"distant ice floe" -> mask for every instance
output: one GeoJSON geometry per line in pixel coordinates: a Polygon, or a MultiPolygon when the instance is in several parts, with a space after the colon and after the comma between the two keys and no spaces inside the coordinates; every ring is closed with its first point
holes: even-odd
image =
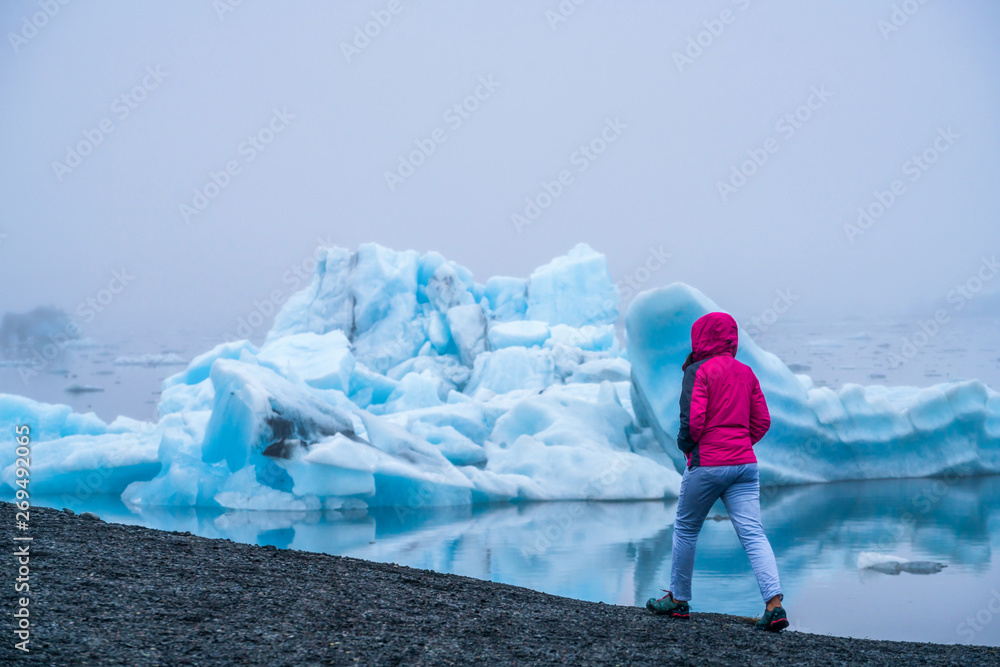
{"type": "Polygon", "coordinates": [[[185,360],[175,353],[155,354],[150,353],[136,356],[119,356],[113,362],[114,365],[125,366],[153,366],[176,365],[183,365],[187,363],[185,360]]]}
{"type": "Polygon", "coordinates": [[[64,391],[71,394],[77,394],[90,393],[103,392],[105,388],[94,385],[86,385],[78,383],[74,383],[64,388],[64,391]]]}
{"type": "MultiPolygon", "coordinates": [[[[368,243],[355,250],[322,247],[311,283],[285,302],[262,346],[244,340],[224,343],[192,359],[184,370],[164,380],[156,423],[120,418],[112,423],[14,395],[0,394],[0,426],[9,434],[18,423],[32,428],[32,485],[37,493],[117,493],[130,506],[202,506],[246,510],[311,510],[387,506],[405,513],[421,507],[526,500],[615,500],[672,498],[678,494],[683,460],[675,444],[681,371],[694,319],[719,307],[689,285],[677,284],[638,295],[627,312],[627,352],[615,331],[620,302],[604,257],[583,243],[524,278],[495,277],[478,284],[467,269],[435,253],[399,252],[368,243]]],[[[980,382],[948,383],[925,389],[847,386],[838,391],[815,387],[743,335],[738,356],[759,375],[772,415],[772,430],[756,448],[765,485],[1000,471],[1000,397],[980,382]]],[[[185,363],[174,353],[117,358],[116,365],[185,363]]],[[[14,447],[0,449],[0,481],[15,483],[14,447]]]]}

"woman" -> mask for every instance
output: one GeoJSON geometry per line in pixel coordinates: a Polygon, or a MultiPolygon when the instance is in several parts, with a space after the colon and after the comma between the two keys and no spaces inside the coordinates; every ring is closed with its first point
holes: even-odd
{"type": "Polygon", "coordinates": [[[688,619],[692,575],[697,537],[708,512],[717,499],[722,498],[732,523],[753,567],[767,609],[756,627],[777,632],[788,626],[774,554],[761,526],[759,503],[759,475],[753,447],[766,433],[770,425],[768,409],[757,378],[749,367],[735,360],[738,343],[738,329],[735,321],[729,314],[714,312],[699,318],[691,328],[692,352],[683,365],[684,375],[680,403],[680,424],[677,443],[688,459],[682,480],[674,529],[670,589],[662,598],[649,600],[646,605],[650,612],[688,619]]]}

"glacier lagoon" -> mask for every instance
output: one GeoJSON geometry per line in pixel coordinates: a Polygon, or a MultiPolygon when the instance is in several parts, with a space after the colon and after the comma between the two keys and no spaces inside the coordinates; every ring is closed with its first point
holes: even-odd
{"type": "MultiPolygon", "coordinates": [[[[306,510],[395,506],[438,506],[533,500],[649,500],[677,497],[683,461],[674,443],[682,362],[688,351],[690,324],[718,306],[697,290],[681,282],[641,293],[628,305],[624,343],[616,329],[621,301],[603,256],[582,243],[525,278],[495,277],[478,284],[468,270],[434,253],[399,252],[368,243],[356,251],[321,247],[311,283],[285,301],[262,345],[239,339],[219,344],[164,380],[154,419],[119,417],[112,421],[13,394],[0,394],[0,431],[6,439],[18,424],[32,425],[32,487],[36,493],[96,492],[117,495],[130,506],[180,505],[233,509],[306,510]]],[[[772,414],[772,428],[756,448],[763,484],[796,484],[864,479],[1000,473],[1000,395],[977,379],[924,387],[847,384],[837,389],[816,386],[808,375],[796,373],[744,334],[736,356],[755,369],[772,414]]],[[[13,448],[0,449],[0,481],[12,488],[17,476],[13,448]]]]}
{"type": "MultiPolygon", "coordinates": [[[[145,420],[120,417],[111,421],[12,394],[0,394],[0,424],[6,437],[16,424],[32,424],[32,493],[57,497],[59,506],[83,505],[107,518],[210,535],[223,525],[231,538],[382,559],[416,558],[410,564],[466,573],[451,564],[506,554],[486,538],[464,539],[493,524],[499,533],[541,534],[541,541],[514,548],[523,557],[574,559],[585,552],[601,578],[568,567],[559,577],[531,579],[534,567],[507,567],[504,580],[537,588],[580,580],[597,589],[544,589],[561,594],[633,604],[656,592],[628,566],[630,550],[669,531],[681,464],[673,439],[680,372],[691,321],[718,306],[692,287],[680,283],[641,294],[628,308],[625,342],[615,328],[620,304],[603,256],[582,244],[524,279],[500,277],[477,284],[467,270],[433,253],[397,252],[370,243],[354,251],[324,248],[311,284],[288,299],[262,345],[236,340],[216,346],[164,381],[156,414],[145,420]],[[565,551],[545,533],[574,536],[565,551]],[[466,545],[458,561],[439,543],[466,545]],[[600,554],[621,556],[616,567],[600,554]]],[[[833,531],[885,532],[872,512],[899,510],[903,522],[914,495],[877,489],[946,488],[945,497],[995,505],[995,477],[973,477],[1000,470],[1000,397],[980,381],[949,382],[925,388],[845,385],[836,390],[815,384],[741,334],[740,358],[756,369],[772,412],[773,430],[757,447],[769,513],[783,506],[804,512],[772,538],[786,541],[785,554],[822,554],[830,535],[809,530],[817,522],[833,531]],[[865,507],[859,522],[838,512],[842,505],[865,507]],[[915,477],[930,479],[863,483],[844,480],[915,477]]],[[[857,572],[857,559],[866,551],[918,561],[936,557],[932,549],[878,548],[842,539],[838,567],[813,556],[792,578],[815,585],[838,572],[857,572]]],[[[958,585],[964,601],[997,579],[990,557],[958,585]]],[[[754,587],[752,578],[728,579],[746,558],[719,556],[735,569],[702,572],[721,586],[754,587]]],[[[713,539],[736,541],[726,520],[708,523],[702,543],[711,559],[713,539]]],[[[16,478],[12,447],[0,450],[0,478],[11,489],[16,478]]],[[[949,514],[952,543],[980,539],[949,514]]],[[[949,567],[926,581],[948,581],[964,562],[942,559],[949,567]]],[[[808,610],[842,602],[835,592],[808,610]]],[[[757,605],[717,610],[753,614],[757,605]]],[[[806,611],[799,627],[814,629],[806,611]]],[[[887,605],[904,599],[889,591],[887,605]]],[[[498,577],[488,568],[476,576],[498,577]]]]}
{"type": "MultiPolygon", "coordinates": [[[[1000,476],[986,476],[954,480],[928,479],[860,481],[764,489],[762,518],[776,555],[794,630],[833,635],[1000,646],[1000,614],[988,611],[995,595],[1000,601],[1000,476]],[[858,568],[859,556],[872,553],[947,565],[934,574],[890,573],[858,568]],[[937,603],[948,607],[948,624],[927,610],[937,603]]],[[[346,511],[240,511],[184,507],[127,508],[117,497],[64,497],[34,498],[38,505],[97,512],[104,520],[244,542],[384,561],[517,585],[569,597],[614,604],[641,605],[667,583],[675,501],[615,502],[560,502],[432,508],[399,512],[392,508],[346,511]]],[[[728,521],[709,519],[699,540],[694,580],[694,610],[758,616],[763,605],[749,563],[728,521]]],[[[720,504],[709,516],[725,515],[720,504]]]]}

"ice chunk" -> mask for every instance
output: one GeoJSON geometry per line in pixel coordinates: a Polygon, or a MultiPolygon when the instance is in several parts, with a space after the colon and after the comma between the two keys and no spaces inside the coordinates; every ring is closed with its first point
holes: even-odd
{"type": "Polygon", "coordinates": [[[590,383],[606,381],[615,382],[628,381],[630,377],[630,364],[624,359],[616,357],[605,359],[596,359],[585,362],[577,367],[567,379],[566,382],[585,383],[590,383]]]}
{"type": "Polygon", "coordinates": [[[549,338],[549,328],[546,322],[528,320],[524,321],[498,322],[490,326],[488,336],[490,345],[494,349],[515,346],[527,347],[540,346],[549,338]]]}
{"type": "Polygon", "coordinates": [[[349,397],[359,407],[366,408],[374,404],[381,404],[385,402],[397,386],[398,382],[380,373],[375,372],[360,363],[356,363],[351,382],[349,397]]]}
{"type": "Polygon", "coordinates": [[[657,499],[676,497],[679,492],[680,476],[675,472],[630,452],[566,445],[549,445],[529,435],[523,435],[505,449],[493,444],[487,446],[488,461],[485,471],[499,474],[520,476],[523,481],[518,487],[517,496],[535,500],[571,500],[575,499],[596,500],[657,499]]]}
{"type": "Polygon", "coordinates": [[[64,388],[64,391],[71,394],[79,394],[88,393],[103,392],[105,388],[94,385],[86,385],[78,383],[73,383],[64,388]]]}
{"type": "Polygon", "coordinates": [[[257,356],[259,363],[275,370],[287,377],[297,377],[311,386],[323,389],[336,389],[346,393],[350,390],[351,377],[354,371],[355,361],[350,349],[350,343],[342,331],[334,330],[321,335],[313,333],[298,334],[271,340],[261,348],[257,356]]]}
{"type": "Polygon", "coordinates": [[[453,339],[458,349],[459,356],[463,364],[471,366],[474,362],[478,354],[488,349],[486,319],[481,307],[477,304],[452,307],[447,313],[447,322],[453,339]]]}
{"type": "Polygon", "coordinates": [[[436,427],[419,421],[415,421],[411,430],[414,435],[436,446],[449,462],[458,466],[479,465],[486,463],[486,456],[484,448],[461,433],[453,425],[447,425],[436,427]]]}
{"type": "Polygon", "coordinates": [[[462,389],[466,384],[471,374],[471,370],[460,363],[454,355],[436,355],[415,357],[401,363],[387,372],[386,377],[397,381],[409,373],[420,373],[426,371],[431,372],[447,385],[455,389],[462,389]]]}
{"type": "Polygon", "coordinates": [[[553,324],[564,324],[575,327],[589,325],[614,323],[618,316],[619,293],[611,278],[605,257],[584,243],[580,243],[565,256],[557,258],[532,272],[528,282],[526,319],[539,320],[553,324]]]}
{"type": "Polygon", "coordinates": [[[878,552],[865,551],[858,554],[858,569],[865,569],[870,568],[874,565],[879,565],[889,563],[897,564],[905,561],[905,559],[894,555],[883,554],[878,552]]]}
{"type": "Polygon", "coordinates": [[[268,341],[294,334],[310,332],[322,334],[335,330],[341,330],[353,344],[355,357],[372,369],[383,372],[414,354],[426,342],[425,319],[417,316],[417,281],[419,258],[415,251],[397,252],[375,244],[362,244],[354,254],[344,248],[328,248],[320,250],[316,271],[309,286],[289,299],[276,316],[274,325],[268,335],[268,341]]]}
{"type": "Polygon", "coordinates": [[[209,378],[209,373],[213,363],[218,359],[240,359],[246,355],[255,356],[258,352],[257,348],[247,340],[240,340],[221,343],[211,350],[196,357],[189,363],[187,369],[182,372],[169,377],[163,383],[164,390],[181,384],[194,385],[201,383],[209,378]]]}
{"type": "Polygon", "coordinates": [[[449,262],[443,261],[437,268],[426,284],[425,293],[430,304],[439,312],[444,313],[454,306],[474,304],[475,298],[461,278],[456,267],[449,262]]]}
{"type": "Polygon", "coordinates": [[[473,485],[469,479],[450,463],[439,450],[429,443],[414,436],[404,429],[376,416],[363,413],[362,417],[370,443],[387,455],[378,457],[374,468],[376,489],[375,496],[368,500],[369,505],[398,505],[413,509],[428,505],[470,504],[473,485]]]}
{"type": "Polygon", "coordinates": [[[248,467],[238,471],[227,478],[222,488],[213,498],[221,506],[229,509],[248,510],[314,511],[320,509],[321,503],[316,496],[298,496],[290,492],[281,491],[262,484],[257,481],[252,469],[248,467]]]}
{"type": "MultiPolygon", "coordinates": [[[[5,435],[13,439],[16,427],[28,425],[30,442],[45,441],[71,435],[97,435],[107,432],[107,425],[93,413],[74,413],[69,405],[43,403],[21,396],[0,393],[0,428],[5,435]]],[[[13,447],[0,450],[0,461],[4,460],[3,456],[13,456],[13,447]]]]}
{"type": "Polygon", "coordinates": [[[466,393],[475,397],[476,393],[485,390],[497,394],[507,393],[519,389],[540,390],[555,382],[553,357],[550,351],[536,348],[509,347],[481,354],[477,357],[471,378],[466,388],[466,393]]]}
{"type": "Polygon", "coordinates": [[[375,494],[374,472],[381,454],[369,444],[348,437],[342,434],[337,434],[308,447],[297,447],[290,458],[275,461],[287,471],[295,482],[292,491],[295,495],[311,495],[324,498],[335,497],[342,498],[355,496],[362,498],[375,494]]]}
{"type": "Polygon", "coordinates": [[[185,412],[210,411],[215,397],[214,389],[210,380],[207,379],[199,383],[191,385],[180,383],[167,387],[162,391],[157,408],[158,414],[162,417],[169,414],[185,412]]]}
{"type": "Polygon", "coordinates": [[[524,320],[527,309],[527,291],[528,281],[522,278],[504,277],[492,277],[487,282],[485,288],[485,295],[491,311],[491,318],[496,321],[524,320]]]}
{"type": "Polygon", "coordinates": [[[442,381],[438,375],[428,369],[418,373],[414,372],[406,375],[401,379],[386,401],[383,412],[391,413],[441,405],[449,389],[442,381]]]}
{"type": "Polygon", "coordinates": [[[560,344],[577,349],[593,351],[605,351],[613,349],[616,343],[615,330],[614,325],[610,324],[602,325],[587,325],[580,327],[573,327],[562,324],[558,324],[551,327],[551,335],[544,344],[550,347],[560,344]]]}
{"type": "Polygon", "coordinates": [[[162,467],[153,479],[133,482],[122,492],[121,499],[128,505],[134,507],[167,506],[219,506],[214,497],[229,476],[229,472],[223,464],[209,464],[202,461],[202,443],[210,412],[204,411],[174,415],[162,421],[162,436],[158,444],[157,457],[162,467]]]}
{"type": "MultiPolygon", "coordinates": [[[[157,456],[159,432],[151,427],[148,432],[107,433],[100,435],[71,435],[56,439],[32,443],[31,452],[30,483],[32,492],[38,494],[70,494],[82,499],[96,494],[120,494],[131,482],[151,479],[160,471],[161,464],[157,456]]],[[[17,465],[12,462],[4,468],[0,480],[15,489],[17,465]]]]}
{"type": "Polygon", "coordinates": [[[486,471],[528,477],[532,483],[524,483],[520,496],[539,499],[607,499],[677,497],[681,477],[676,471],[632,453],[627,435],[632,425],[631,416],[622,408],[610,384],[606,384],[598,402],[586,401],[556,392],[521,401],[497,420],[487,448],[488,459],[486,471]]]}
{"type": "Polygon", "coordinates": [[[289,439],[311,443],[338,433],[354,435],[354,426],[350,415],[336,406],[335,391],[313,389],[304,385],[296,385],[267,368],[221,359],[214,364],[210,375],[216,398],[207,428],[201,459],[208,464],[223,461],[232,473],[249,465],[255,468],[258,481],[281,491],[290,491],[290,480],[263,454],[272,447],[280,452],[283,443],[289,439]]]}

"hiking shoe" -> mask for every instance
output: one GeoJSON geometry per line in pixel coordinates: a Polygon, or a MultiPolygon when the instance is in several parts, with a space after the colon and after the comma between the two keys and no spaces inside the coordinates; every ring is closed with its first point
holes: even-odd
{"type": "Polygon", "coordinates": [[[788,627],[789,623],[785,610],[779,605],[768,612],[767,610],[756,624],[756,628],[772,632],[779,632],[784,628],[788,627]]]}
{"type": "Polygon", "coordinates": [[[650,598],[646,604],[646,608],[654,614],[663,615],[668,615],[674,618],[689,618],[689,606],[687,602],[680,602],[673,600],[671,593],[668,591],[664,591],[668,594],[658,599],[650,598]]]}

